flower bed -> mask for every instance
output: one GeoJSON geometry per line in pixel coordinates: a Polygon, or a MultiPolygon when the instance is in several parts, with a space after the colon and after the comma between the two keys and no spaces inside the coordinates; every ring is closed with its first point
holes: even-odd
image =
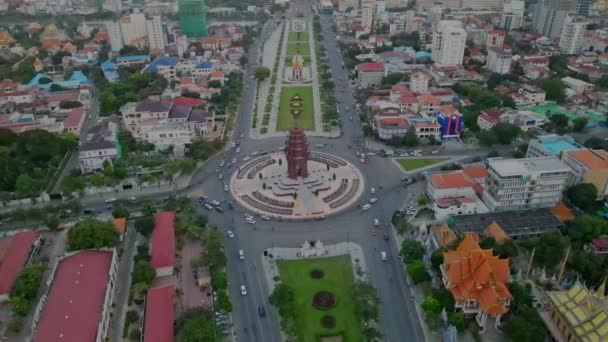
{"type": "Polygon", "coordinates": [[[310,273],[310,277],[313,279],[320,279],[324,277],[324,272],[321,270],[317,269],[313,269],[310,273]]]}
{"type": "Polygon", "coordinates": [[[336,305],[336,302],[334,294],[328,291],[320,291],[316,293],[313,295],[312,306],[319,310],[327,310],[331,308],[336,305]]]}
{"type": "Polygon", "coordinates": [[[321,324],[324,328],[331,329],[335,327],[336,323],[335,319],[333,316],[329,315],[326,315],[321,318],[321,324]]]}

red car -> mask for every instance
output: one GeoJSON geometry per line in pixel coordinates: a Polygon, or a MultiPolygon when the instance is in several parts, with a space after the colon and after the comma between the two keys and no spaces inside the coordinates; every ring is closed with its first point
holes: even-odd
{"type": "Polygon", "coordinates": [[[376,236],[376,232],[377,233],[375,229],[372,229],[371,232],[372,236],[376,236]]]}
{"type": "Polygon", "coordinates": [[[225,210],[221,207],[215,207],[215,210],[218,212],[223,213],[224,211],[225,210]]]}

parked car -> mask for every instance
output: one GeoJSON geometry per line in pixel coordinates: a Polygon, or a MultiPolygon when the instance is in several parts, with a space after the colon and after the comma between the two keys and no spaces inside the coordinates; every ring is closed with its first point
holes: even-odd
{"type": "Polygon", "coordinates": [[[246,287],[243,285],[240,286],[241,295],[245,296],[246,295],[247,295],[246,287]]]}
{"type": "Polygon", "coordinates": [[[229,238],[233,238],[235,237],[234,233],[230,230],[229,231],[228,229],[227,234],[229,238]]]}
{"type": "Polygon", "coordinates": [[[381,259],[382,261],[386,261],[387,259],[387,255],[385,251],[381,251],[380,253],[381,259]]]}
{"type": "Polygon", "coordinates": [[[224,209],[223,208],[218,206],[219,207],[215,207],[215,210],[220,213],[224,213],[224,209]]]}

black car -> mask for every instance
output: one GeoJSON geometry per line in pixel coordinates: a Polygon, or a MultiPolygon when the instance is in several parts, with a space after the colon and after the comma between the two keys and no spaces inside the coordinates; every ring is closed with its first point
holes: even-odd
{"type": "Polygon", "coordinates": [[[383,236],[383,239],[386,241],[390,240],[389,239],[389,235],[385,233],[383,236]]]}
{"type": "Polygon", "coordinates": [[[266,313],[265,310],[263,306],[259,306],[261,307],[258,307],[258,312],[260,317],[265,317],[266,313]]]}

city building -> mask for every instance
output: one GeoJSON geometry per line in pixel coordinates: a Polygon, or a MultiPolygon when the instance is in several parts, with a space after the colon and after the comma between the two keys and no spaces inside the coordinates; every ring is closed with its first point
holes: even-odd
{"type": "Polygon", "coordinates": [[[57,261],[49,278],[49,289],[41,298],[33,315],[32,334],[26,341],[30,342],[65,341],[87,341],[104,342],[107,337],[118,268],[118,257],[115,250],[84,250],[66,254],[57,261]]]}
{"type": "Polygon", "coordinates": [[[585,93],[593,91],[594,87],[594,84],[568,76],[561,79],[568,89],[575,95],[581,95],[585,93]]]}
{"type": "Polygon", "coordinates": [[[379,139],[387,141],[392,139],[394,137],[403,137],[407,133],[410,128],[406,119],[398,116],[398,117],[377,118],[375,122],[375,126],[379,139]]]}
{"type": "Polygon", "coordinates": [[[519,94],[523,95],[527,104],[531,104],[538,105],[543,104],[545,101],[546,95],[545,91],[532,85],[524,84],[518,91],[519,94]]]}
{"type": "Polygon", "coordinates": [[[589,250],[594,253],[599,254],[608,254],[608,237],[604,236],[602,237],[596,238],[591,241],[588,246],[588,250],[589,250]]]}
{"type": "Polygon", "coordinates": [[[144,48],[148,46],[148,36],[146,22],[146,16],[142,13],[135,12],[125,15],[119,19],[119,21],[123,43],[124,45],[133,46],[139,48],[144,48]]]}
{"type": "Polygon", "coordinates": [[[92,141],[83,143],[79,147],[79,159],[80,169],[82,174],[90,174],[104,169],[104,163],[108,161],[111,165],[114,160],[118,159],[117,145],[115,141],[103,140],[98,141],[92,141]]]}
{"type": "Polygon", "coordinates": [[[598,199],[602,199],[608,195],[608,152],[601,150],[582,149],[578,150],[562,151],[560,159],[573,170],[569,182],[569,186],[575,185],[581,183],[586,183],[593,184],[596,188],[598,192],[598,199]]]}
{"type": "Polygon", "coordinates": [[[0,260],[0,303],[8,301],[12,287],[22,269],[29,261],[31,256],[38,252],[40,245],[40,233],[33,231],[26,231],[17,233],[9,238],[8,245],[1,244],[6,248],[2,250],[3,257],[0,260]]]}
{"type": "Polygon", "coordinates": [[[183,33],[189,38],[198,38],[207,36],[207,16],[206,12],[207,8],[204,0],[178,0],[178,15],[180,27],[183,33]]]}
{"type": "Polygon", "coordinates": [[[522,27],[525,9],[525,2],[518,0],[511,0],[509,3],[505,2],[503,5],[503,10],[501,14],[500,22],[499,27],[504,30],[509,31],[517,30],[522,27]]]}
{"type": "Polygon", "coordinates": [[[483,32],[482,37],[484,38],[483,40],[483,44],[486,48],[497,47],[502,47],[504,43],[506,31],[493,29],[494,30],[488,30],[483,32]]]}
{"type": "Polygon", "coordinates": [[[560,51],[565,54],[575,54],[579,52],[584,40],[584,36],[587,30],[586,28],[589,22],[585,17],[583,17],[572,15],[568,15],[565,20],[559,42],[560,51]]]}
{"type": "Polygon", "coordinates": [[[606,279],[595,291],[591,291],[577,280],[569,290],[544,291],[543,308],[539,313],[552,338],[556,341],[608,341],[608,301],[605,294],[606,286],[606,279]]]}
{"type": "Polygon", "coordinates": [[[169,211],[154,213],[154,225],[150,240],[150,262],[152,266],[156,271],[156,276],[160,277],[173,275],[175,263],[175,233],[174,228],[175,212],[169,211]]]}
{"type": "Polygon", "coordinates": [[[150,51],[151,55],[159,55],[165,53],[165,49],[166,41],[161,18],[160,14],[155,16],[146,16],[146,25],[148,40],[148,44],[150,51]]]}
{"type": "Polygon", "coordinates": [[[453,216],[480,213],[484,213],[488,211],[487,207],[484,204],[477,196],[476,191],[477,185],[470,176],[462,170],[457,171],[430,173],[427,177],[427,195],[432,199],[433,209],[436,220],[443,220],[453,216]]]}
{"type": "Polygon", "coordinates": [[[169,342],[174,340],[174,324],[175,316],[173,298],[175,290],[173,286],[164,286],[166,287],[152,288],[147,291],[145,306],[145,316],[143,326],[143,341],[148,342],[169,342]]]}
{"type": "Polygon", "coordinates": [[[512,109],[504,112],[499,118],[499,122],[503,122],[512,124],[518,126],[522,131],[526,132],[530,130],[536,129],[540,127],[548,121],[547,116],[528,110],[522,110],[512,109]]]}
{"type": "Polygon", "coordinates": [[[361,0],[361,25],[368,33],[372,32],[373,25],[375,14],[374,6],[375,2],[374,0],[361,0]]]}
{"type": "Polygon", "coordinates": [[[487,318],[494,318],[496,329],[500,324],[500,317],[507,312],[512,297],[506,285],[510,278],[509,265],[509,259],[500,259],[494,255],[491,249],[484,250],[479,245],[475,238],[474,234],[466,233],[456,250],[443,252],[444,261],[440,268],[444,286],[451,292],[455,302],[455,308],[462,310],[465,315],[475,315],[475,321],[482,329],[486,327],[487,318]]]}
{"type": "Polygon", "coordinates": [[[420,94],[424,94],[428,92],[428,87],[430,76],[426,73],[421,71],[417,71],[410,75],[410,84],[409,88],[411,92],[420,94]]]}
{"type": "MultiPolygon", "coordinates": [[[[108,35],[110,46],[112,51],[117,52],[121,50],[124,46],[123,40],[122,33],[119,22],[107,21],[105,25],[108,35]]],[[[109,56],[102,56],[102,58],[106,58],[109,56]]]]}
{"type": "Polygon", "coordinates": [[[150,60],[150,55],[130,55],[132,56],[127,56],[117,57],[115,63],[116,67],[123,67],[135,65],[148,63],[150,60]]]}
{"type": "Polygon", "coordinates": [[[356,66],[356,70],[358,71],[358,82],[360,86],[365,88],[380,85],[385,74],[384,63],[363,63],[356,66]]]}
{"type": "Polygon", "coordinates": [[[551,39],[559,38],[562,32],[563,26],[567,16],[576,12],[577,8],[577,0],[541,0],[536,5],[533,15],[533,28],[535,31],[544,35],[551,39]]]}
{"type": "Polygon", "coordinates": [[[429,234],[429,238],[431,245],[433,249],[444,248],[448,248],[453,242],[457,240],[456,234],[446,225],[437,225],[432,227],[431,228],[431,234],[429,234]]]}
{"type": "Polygon", "coordinates": [[[484,187],[483,200],[490,211],[509,211],[529,209],[550,208],[555,206],[562,200],[562,193],[565,189],[571,171],[570,167],[560,160],[554,157],[539,157],[535,158],[515,159],[487,159],[488,175],[484,187]]]}
{"type": "Polygon", "coordinates": [[[547,231],[564,228],[565,224],[548,209],[540,209],[538,210],[530,210],[510,212],[492,212],[468,215],[463,215],[450,217],[448,221],[449,226],[453,229],[456,234],[463,234],[469,232],[481,234],[491,224],[495,222],[511,239],[517,239],[521,237],[535,237],[540,235],[547,231]]]}
{"type": "Polygon", "coordinates": [[[548,134],[529,140],[528,149],[526,154],[526,158],[539,157],[546,157],[553,156],[558,157],[564,151],[568,151],[584,149],[586,148],[579,144],[571,137],[567,135],[561,136],[554,134],[548,134]]]}
{"type": "Polygon", "coordinates": [[[462,64],[466,42],[466,33],[460,21],[452,20],[441,20],[433,33],[432,54],[432,58],[438,66],[450,66],[462,64]]]}
{"type": "Polygon", "coordinates": [[[461,113],[457,109],[450,105],[437,108],[433,115],[437,120],[440,126],[441,134],[441,139],[451,138],[455,138],[459,137],[463,129],[463,118],[461,113]]]}
{"type": "Polygon", "coordinates": [[[494,73],[503,74],[508,74],[511,68],[512,54],[511,52],[498,47],[488,47],[487,63],[486,68],[494,73]]]}

